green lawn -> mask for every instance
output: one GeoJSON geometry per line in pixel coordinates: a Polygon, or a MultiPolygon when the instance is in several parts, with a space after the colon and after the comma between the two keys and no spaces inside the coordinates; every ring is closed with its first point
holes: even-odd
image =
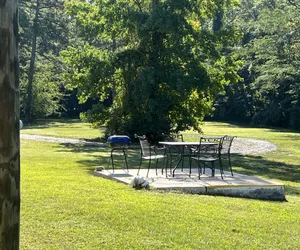
{"type": "MultiPolygon", "coordinates": [[[[92,172],[96,165],[107,165],[108,149],[76,145],[47,143],[21,140],[21,249],[298,249],[300,244],[300,168],[299,164],[300,148],[299,133],[269,129],[259,129],[240,127],[224,123],[207,123],[203,128],[205,134],[228,134],[269,140],[277,145],[278,151],[258,156],[234,157],[233,164],[235,171],[264,177],[282,182],[287,186],[286,195],[288,202],[276,202],[214,196],[192,195],[173,192],[169,193],[133,189],[123,184],[93,176],[92,172]]],[[[62,137],[93,139],[99,137],[100,131],[90,128],[89,124],[60,122],[55,121],[48,126],[22,130],[22,133],[32,132],[62,137]]],[[[138,151],[130,151],[129,164],[135,168],[138,163],[138,151]]]]}
{"type": "Polygon", "coordinates": [[[97,140],[104,135],[104,127],[96,128],[92,127],[90,123],[79,122],[79,120],[66,120],[60,119],[62,120],[39,120],[38,123],[31,126],[25,126],[21,131],[21,133],[26,134],[33,134],[46,136],[61,137],[71,138],[78,139],[97,140]]]}

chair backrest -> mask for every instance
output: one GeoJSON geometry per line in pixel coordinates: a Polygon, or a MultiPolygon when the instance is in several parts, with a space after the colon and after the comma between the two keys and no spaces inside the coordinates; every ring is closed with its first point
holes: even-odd
{"type": "Polygon", "coordinates": [[[135,135],[135,138],[138,138],[140,144],[141,150],[141,155],[144,156],[150,156],[151,154],[150,148],[150,144],[147,139],[145,135],[141,136],[137,135],[135,135]]]}
{"type": "Polygon", "coordinates": [[[200,137],[200,144],[199,149],[200,147],[199,153],[200,155],[216,157],[221,151],[221,146],[223,137],[210,136],[200,137]],[[211,145],[204,145],[208,142],[214,143],[211,145]]]}
{"type": "Polygon", "coordinates": [[[203,140],[209,142],[218,142],[224,137],[222,136],[202,136],[203,140]]]}
{"type": "Polygon", "coordinates": [[[232,144],[233,141],[236,136],[231,136],[225,135],[222,140],[221,150],[221,154],[224,153],[230,154],[230,151],[232,144]]]}

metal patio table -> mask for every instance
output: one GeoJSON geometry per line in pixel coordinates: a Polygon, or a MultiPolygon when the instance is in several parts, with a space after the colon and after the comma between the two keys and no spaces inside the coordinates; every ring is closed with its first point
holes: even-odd
{"type": "MultiPolygon", "coordinates": [[[[173,177],[175,176],[175,172],[179,165],[183,160],[184,156],[184,151],[185,147],[191,148],[196,147],[197,147],[200,145],[200,141],[194,142],[168,141],[160,141],[159,144],[164,146],[168,148],[169,150],[172,149],[176,150],[178,153],[178,158],[170,163],[170,167],[171,166],[173,162],[174,164],[176,161],[176,165],[172,168],[174,169],[171,168],[171,173],[173,177]]],[[[201,146],[216,146],[219,144],[215,142],[203,142],[202,141],[201,146]]],[[[167,164],[166,166],[166,176],[167,174],[167,164]]],[[[190,173],[191,171],[191,165],[190,167],[190,173]]]]}

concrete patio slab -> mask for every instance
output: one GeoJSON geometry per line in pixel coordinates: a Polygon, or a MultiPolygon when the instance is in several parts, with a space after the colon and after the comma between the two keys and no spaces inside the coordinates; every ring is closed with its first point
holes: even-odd
{"type": "MultiPolygon", "coordinates": [[[[157,176],[155,169],[150,169],[148,179],[152,188],[160,190],[176,190],[188,193],[200,194],[217,195],[236,197],[283,201],[285,200],[284,185],[280,183],[256,177],[235,173],[232,177],[230,173],[225,171],[225,177],[222,179],[220,174],[216,174],[215,177],[211,177],[211,173],[209,169],[207,169],[205,174],[202,174],[200,180],[197,175],[197,169],[192,169],[192,173],[189,177],[187,170],[182,171],[176,170],[174,178],[169,172],[167,175],[159,170],[157,176]]],[[[110,170],[94,171],[94,175],[115,180],[129,185],[131,181],[137,174],[137,169],[130,169],[128,170],[118,169],[114,171],[110,170]]],[[[139,175],[139,176],[147,177],[147,169],[141,169],[139,175]]],[[[215,173],[220,173],[217,169],[215,173]]]]}

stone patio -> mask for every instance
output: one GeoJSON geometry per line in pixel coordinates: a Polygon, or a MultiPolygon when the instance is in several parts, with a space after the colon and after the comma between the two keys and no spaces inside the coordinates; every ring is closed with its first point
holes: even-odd
{"type": "MultiPolygon", "coordinates": [[[[218,195],[236,197],[240,197],[257,199],[270,200],[285,201],[284,186],[283,184],[268,180],[251,176],[244,175],[236,173],[232,177],[230,173],[225,171],[225,175],[222,180],[219,170],[216,170],[216,176],[212,177],[209,169],[207,169],[205,174],[202,174],[199,181],[197,174],[198,169],[192,169],[192,174],[190,178],[186,170],[182,171],[176,170],[174,178],[169,173],[168,176],[161,173],[161,170],[158,170],[158,175],[156,175],[155,169],[150,169],[148,177],[150,184],[153,189],[164,190],[168,191],[171,190],[176,190],[188,193],[212,195],[218,195]]],[[[112,170],[95,170],[94,175],[118,181],[129,185],[131,181],[137,174],[137,169],[130,169],[128,170],[118,169],[113,172],[112,170]]],[[[146,177],[147,173],[147,169],[141,169],[139,175],[140,176],[146,177]]]]}

